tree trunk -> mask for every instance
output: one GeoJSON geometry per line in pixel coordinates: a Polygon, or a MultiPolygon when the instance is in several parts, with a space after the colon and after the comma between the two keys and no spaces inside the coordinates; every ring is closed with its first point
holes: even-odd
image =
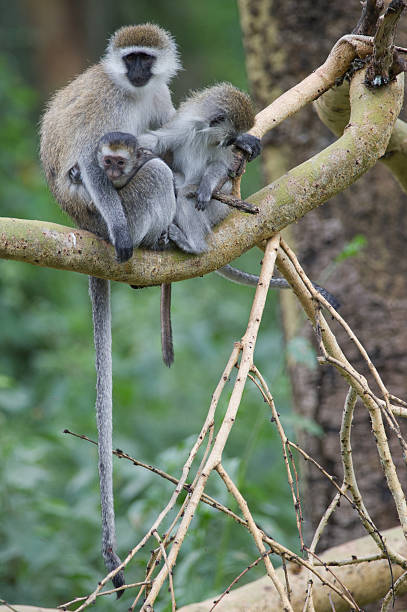
{"type": "MultiPolygon", "coordinates": [[[[406,197],[384,165],[378,164],[344,193],[307,215],[295,226],[291,226],[288,238],[310,277],[333,293],[342,303],[341,312],[366,348],[390,391],[401,397],[406,395],[405,373],[407,369],[407,327],[405,323],[407,300],[407,274],[404,270],[404,248],[407,238],[406,197]],[[362,233],[368,242],[359,254],[332,266],[331,263],[347,242],[362,233]]],[[[300,3],[290,0],[240,0],[241,20],[247,57],[247,67],[253,95],[259,108],[264,107],[281,92],[294,85],[322,63],[336,40],[353,29],[359,18],[360,4],[351,0],[328,4],[320,0],[304,0],[300,3]]],[[[302,445],[331,473],[342,479],[342,472],[338,433],[343,405],[347,391],[342,379],[333,368],[324,366],[311,369],[295,362],[295,355],[288,358],[296,410],[317,422],[323,428],[323,436],[300,433],[302,445]]],[[[333,137],[321,123],[310,106],[271,132],[265,140],[263,169],[267,182],[306,159],[333,141],[333,137]]],[[[398,523],[395,508],[384,479],[366,410],[360,407],[356,414],[352,445],[359,484],[368,509],[378,528],[385,529],[398,523]]],[[[334,494],[330,483],[309,466],[303,472],[303,503],[309,533],[314,529],[334,494]]],[[[321,549],[358,537],[363,533],[356,513],[344,502],[332,518],[321,542],[321,549]]],[[[312,334],[293,302],[293,295],[283,294],[282,299],[283,317],[287,339],[300,335],[312,339],[312,334]]],[[[367,373],[357,350],[341,331],[337,329],[339,342],[359,372],[367,373]]],[[[405,472],[397,441],[392,438],[391,443],[402,480],[406,484],[405,472]]],[[[406,25],[402,18],[398,35],[406,25]]]]}
{"type": "Polygon", "coordinates": [[[85,45],[85,19],[84,4],[79,0],[23,0],[22,5],[30,27],[34,32],[36,39],[34,50],[34,56],[35,70],[39,88],[48,96],[49,92],[64,85],[86,67],[84,60],[87,56],[85,45]]]}

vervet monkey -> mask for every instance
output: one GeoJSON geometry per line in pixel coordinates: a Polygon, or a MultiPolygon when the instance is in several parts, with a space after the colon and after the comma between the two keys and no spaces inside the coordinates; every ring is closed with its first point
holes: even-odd
{"type": "MultiPolygon", "coordinates": [[[[140,143],[162,156],[171,158],[170,165],[174,172],[177,195],[177,208],[174,221],[169,230],[169,237],[186,253],[199,254],[207,250],[207,238],[213,228],[229,214],[231,208],[211,197],[221,180],[225,178],[233,164],[233,145],[248,151],[249,160],[257,156],[260,150],[259,140],[245,133],[254,125],[255,115],[250,96],[228,83],[221,83],[194,93],[184,101],[170,121],[159,129],[140,136],[140,143]],[[196,191],[196,200],[190,198],[192,191],[196,191]]],[[[216,272],[222,276],[237,283],[255,286],[258,281],[258,276],[243,272],[228,265],[216,272]]],[[[167,298],[162,309],[162,316],[166,321],[170,321],[170,313],[164,310],[170,303],[170,286],[166,286],[167,298]]],[[[270,288],[289,288],[290,286],[285,279],[271,279],[270,288]]],[[[167,326],[162,325],[164,359],[168,366],[164,351],[165,346],[171,347],[171,353],[173,357],[172,339],[164,336],[167,326]]],[[[316,285],[315,287],[337,308],[338,303],[328,292],[316,285]]],[[[230,193],[232,186],[230,179],[222,187],[223,192],[230,193]]]]}
{"type": "Polygon", "coordinates": [[[168,243],[168,229],[174,218],[176,209],[175,191],[173,173],[163,160],[152,154],[149,150],[139,147],[137,138],[133,135],[121,132],[109,132],[100,139],[96,151],[96,156],[99,167],[103,170],[118,192],[125,215],[134,247],[140,246],[156,250],[164,248],[168,243]]]}
{"type": "MultiPolygon", "coordinates": [[[[255,114],[250,96],[228,83],[221,83],[191,95],[182,103],[172,119],[161,128],[140,136],[140,143],[162,157],[171,159],[169,163],[174,173],[177,192],[177,209],[174,222],[170,229],[170,237],[181,249],[189,253],[198,254],[207,250],[206,239],[212,228],[229,214],[230,207],[212,198],[212,194],[221,179],[225,178],[234,161],[232,145],[236,144],[241,148],[247,148],[247,137],[252,138],[251,157],[255,157],[260,150],[259,140],[245,133],[254,125],[255,114]],[[196,203],[188,197],[194,185],[196,190],[196,203]]],[[[232,181],[228,180],[221,189],[230,194],[232,181]]]]}
{"type": "MultiPolygon", "coordinates": [[[[52,98],[42,120],[40,154],[49,187],[63,210],[73,218],[77,225],[109,240],[114,245],[118,262],[124,262],[133,255],[134,239],[119,194],[96,160],[95,148],[102,135],[110,131],[123,131],[135,136],[147,130],[158,128],[169,120],[174,113],[168,83],[180,67],[175,43],[170,34],[153,24],[122,27],[110,39],[105,55],[100,62],[81,74],[52,98]]],[[[112,375],[111,352],[110,290],[108,281],[91,277],[89,283],[93,315],[97,378],[96,408],[98,436],[99,469],[102,515],[102,552],[107,570],[111,571],[121,563],[116,553],[112,474],[112,375]]],[[[112,580],[116,589],[124,584],[123,572],[119,572],[112,580]]]]}

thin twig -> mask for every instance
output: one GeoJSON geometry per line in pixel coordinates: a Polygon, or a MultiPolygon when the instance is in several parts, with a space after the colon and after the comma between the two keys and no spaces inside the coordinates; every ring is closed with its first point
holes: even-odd
{"type": "MultiPolygon", "coordinates": [[[[134,588],[145,585],[149,585],[149,581],[145,582],[138,582],[134,583],[126,584],[118,588],[108,590],[99,592],[97,596],[99,597],[102,596],[114,594],[119,592],[121,593],[129,589],[134,588]]],[[[57,606],[58,609],[65,610],[72,605],[87,600],[87,595],[82,597],[78,597],[70,601],[63,604],[57,606]]]]}
{"type": "Polygon", "coordinates": [[[172,612],[176,612],[176,603],[173,582],[173,572],[169,565],[167,556],[163,542],[156,530],[153,535],[159,543],[161,553],[164,559],[164,563],[165,563],[168,569],[169,582],[170,588],[172,607],[172,612]]]}
{"type": "MultiPolygon", "coordinates": [[[[263,559],[263,555],[259,557],[245,568],[229,585],[218,598],[214,600],[213,605],[209,611],[209,612],[213,612],[213,611],[223,598],[228,594],[229,594],[232,588],[249,570],[258,565],[259,562],[263,559]]],[[[264,554],[270,554],[274,551],[268,551],[264,554]]]]}
{"type": "MultiPolygon", "coordinates": [[[[212,194],[212,198],[225,204],[232,208],[239,210],[239,211],[251,214],[257,214],[261,211],[258,207],[250,203],[237,198],[231,195],[224,193],[220,191],[214,191],[212,194]]],[[[187,198],[191,198],[191,199],[196,197],[196,191],[191,191],[184,196],[187,198]]],[[[190,205],[193,206],[193,204],[190,205]]]]}
{"type": "Polygon", "coordinates": [[[283,607],[284,612],[294,612],[289,600],[288,595],[277,576],[274,568],[268,555],[262,539],[260,530],[257,526],[253,518],[246,501],[221,464],[216,465],[216,470],[226,485],[229,491],[237,502],[245,518],[256,545],[264,561],[267,574],[270,578],[279,594],[283,607]]]}

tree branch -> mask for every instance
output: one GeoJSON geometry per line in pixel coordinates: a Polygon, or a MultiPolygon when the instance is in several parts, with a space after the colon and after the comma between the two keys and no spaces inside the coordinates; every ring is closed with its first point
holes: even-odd
{"type": "MultiPolygon", "coordinates": [[[[377,560],[360,564],[337,568],[335,573],[351,592],[359,605],[364,606],[371,602],[377,601],[387,593],[391,583],[387,560],[377,560]]],[[[259,610],[266,612],[277,612],[282,609],[277,595],[272,589],[268,588],[269,577],[265,577],[235,590],[222,599],[216,608],[216,612],[252,612],[259,610]]],[[[358,557],[375,554],[377,550],[369,535],[333,548],[320,555],[324,561],[351,557],[355,555],[358,557]]],[[[338,612],[344,611],[349,609],[344,601],[336,594],[331,592],[329,598],[327,589],[319,579],[314,577],[313,589],[315,608],[318,612],[331,612],[333,608],[338,612]],[[330,597],[335,607],[331,607],[330,597]]],[[[296,568],[289,566],[291,593],[291,603],[294,610],[300,612],[303,608],[308,576],[305,567],[298,572],[296,568]]],[[[407,554],[407,546],[399,527],[383,531],[386,542],[400,554],[407,554]]],[[[214,596],[206,601],[182,607],[179,612],[208,612],[213,604],[214,596]]],[[[396,579],[405,571],[398,566],[392,566],[396,579]]],[[[278,568],[277,574],[280,580],[284,579],[283,568],[278,568]]],[[[407,586],[403,583],[404,591],[407,586]]]]}
{"type": "MultiPolygon", "coordinates": [[[[45,222],[0,218],[0,258],[22,261],[36,265],[74,271],[99,277],[142,286],[156,285],[202,275],[216,270],[262,241],[299,219],[311,210],[345,189],[377,162],[386,150],[396,118],[401,108],[403,89],[400,79],[377,91],[371,91],[363,84],[364,74],[361,70],[353,79],[350,89],[351,119],[341,138],[324,150],[249,198],[252,203],[261,207],[258,215],[232,214],[218,227],[209,240],[210,250],[201,256],[188,256],[178,251],[164,252],[137,250],[129,262],[120,265],[114,260],[114,248],[89,232],[45,222]]],[[[263,129],[270,129],[273,123],[268,123],[263,115],[263,129]]]]}

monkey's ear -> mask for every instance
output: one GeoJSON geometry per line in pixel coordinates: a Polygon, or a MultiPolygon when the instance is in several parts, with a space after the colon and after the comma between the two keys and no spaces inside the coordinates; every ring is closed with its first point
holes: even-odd
{"type": "Polygon", "coordinates": [[[219,113],[210,119],[209,126],[212,127],[217,125],[223,122],[226,118],[226,117],[223,113],[219,113]]]}

